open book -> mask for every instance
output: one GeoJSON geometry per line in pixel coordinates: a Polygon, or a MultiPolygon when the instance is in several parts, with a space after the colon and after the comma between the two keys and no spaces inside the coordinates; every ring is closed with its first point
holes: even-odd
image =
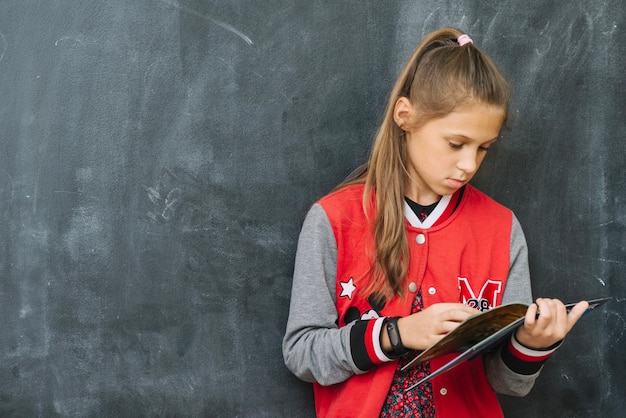
{"type": "MultiPolygon", "coordinates": [[[[513,303],[499,306],[483,312],[470,316],[455,329],[440,340],[422,352],[410,362],[402,368],[403,371],[420,363],[439,356],[457,352],[461,354],[407,389],[409,390],[456,366],[464,361],[469,360],[483,353],[509,337],[517,327],[523,324],[528,305],[517,303],[513,303]]],[[[583,316],[607,302],[611,298],[601,298],[588,301],[589,307],[583,316]]],[[[577,304],[573,303],[566,306],[568,312],[577,304]]]]}

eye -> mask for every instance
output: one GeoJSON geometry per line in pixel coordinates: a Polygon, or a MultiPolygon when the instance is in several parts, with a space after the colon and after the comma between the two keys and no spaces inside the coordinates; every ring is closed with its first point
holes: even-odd
{"type": "Polygon", "coordinates": [[[449,141],[448,143],[450,147],[450,148],[454,149],[458,149],[462,148],[463,144],[459,143],[457,143],[449,141]]]}
{"type": "Polygon", "coordinates": [[[490,147],[488,146],[480,146],[479,149],[479,151],[486,152],[488,151],[490,147]]]}

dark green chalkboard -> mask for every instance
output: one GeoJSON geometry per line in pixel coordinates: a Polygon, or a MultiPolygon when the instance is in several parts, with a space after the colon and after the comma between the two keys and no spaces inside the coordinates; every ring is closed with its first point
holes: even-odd
{"type": "Polygon", "coordinates": [[[488,158],[475,184],[516,211],[527,233],[536,294],[571,300],[589,295],[614,297],[613,303],[584,321],[549,363],[534,391],[525,399],[502,399],[507,416],[618,416],[626,407],[624,380],[626,215],[625,43],[625,5],[617,0],[557,2],[473,1],[455,2],[115,0],[3,0],[0,7],[0,416],[29,417],[164,416],[217,417],[313,417],[312,387],[299,381],[284,368],[280,346],[286,321],[296,240],[306,209],[366,158],[389,90],[403,62],[421,37],[438,26],[463,27],[510,74],[515,90],[510,127],[488,158]]]}

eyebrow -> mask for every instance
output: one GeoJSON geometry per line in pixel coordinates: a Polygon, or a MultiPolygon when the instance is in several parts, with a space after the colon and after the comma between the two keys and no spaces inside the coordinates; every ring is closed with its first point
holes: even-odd
{"type": "Polygon", "coordinates": [[[497,141],[500,137],[500,135],[497,136],[493,138],[482,142],[467,136],[463,134],[458,134],[454,133],[446,136],[451,136],[455,137],[469,141],[476,141],[480,142],[484,144],[485,143],[493,142],[497,141]]]}

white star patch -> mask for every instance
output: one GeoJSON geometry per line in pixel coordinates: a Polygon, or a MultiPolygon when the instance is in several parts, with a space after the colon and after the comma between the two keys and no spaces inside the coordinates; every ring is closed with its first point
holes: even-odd
{"type": "Polygon", "coordinates": [[[340,297],[346,296],[350,299],[352,299],[352,294],[356,289],[353,282],[354,282],[352,276],[348,282],[340,282],[341,288],[342,286],[342,291],[340,295],[340,297]]]}

